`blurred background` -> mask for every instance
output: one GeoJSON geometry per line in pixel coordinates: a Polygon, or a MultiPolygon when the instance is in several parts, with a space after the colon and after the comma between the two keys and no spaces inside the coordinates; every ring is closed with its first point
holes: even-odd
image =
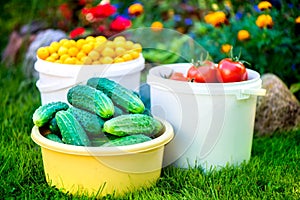
{"type": "MultiPolygon", "coordinates": [[[[154,34],[163,28],[173,30],[190,38],[198,45],[204,48],[209,54],[209,58],[216,63],[223,58],[230,56],[230,49],[233,48],[233,55],[240,55],[241,59],[249,63],[247,67],[255,70],[262,74],[273,73],[280,77],[299,99],[300,83],[300,4],[298,0],[281,1],[277,0],[264,1],[220,0],[167,0],[163,1],[159,0],[148,1],[144,0],[137,1],[97,0],[68,0],[46,1],[31,0],[25,1],[19,0],[5,1],[0,8],[0,22],[1,28],[0,47],[2,55],[2,62],[1,67],[12,68],[21,67],[25,73],[30,74],[37,47],[49,45],[51,41],[57,41],[63,38],[70,38],[75,40],[90,35],[102,35],[109,37],[124,31],[133,30],[137,28],[150,27],[154,34]]],[[[188,53],[190,46],[186,47],[182,41],[165,37],[162,43],[156,43],[157,47],[143,49],[143,54],[148,63],[164,63],[191,62],[181,56],[188,53]]],[[[201,55],[196,54],[187,58],[200,59],[201,55]]],[[[146,34],[140,37],[148,38],[146,34]]]]}

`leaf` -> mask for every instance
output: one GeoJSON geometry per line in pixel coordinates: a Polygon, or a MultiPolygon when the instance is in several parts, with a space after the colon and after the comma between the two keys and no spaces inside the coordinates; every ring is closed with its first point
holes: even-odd
{"type": "Polygon", "coordinates": [[[296,93],[296,92],[300,91],[300,81],[299,83],[295,83],[290,86],[290,90],[292,93],[296,93]]]}

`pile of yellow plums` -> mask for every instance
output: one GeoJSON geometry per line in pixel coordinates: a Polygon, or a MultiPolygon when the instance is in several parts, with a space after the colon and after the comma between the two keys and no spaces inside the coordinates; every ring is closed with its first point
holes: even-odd
{"type": "Polygon", "coordinates": [[[122,36],[118,36],[110,40],[103,36],[88,36],[88,37],[80,39],[76,41],[71,39],[62,39],[59,41],[52,42],[49,46],[41,47],[37,50],[37,55],[40,59],[51,62],[65,64],[91,65],[98,64],[107,64],[118,63],[133,60],[139,57],[142,50],[141,44],[128,40],[122,36]]]}

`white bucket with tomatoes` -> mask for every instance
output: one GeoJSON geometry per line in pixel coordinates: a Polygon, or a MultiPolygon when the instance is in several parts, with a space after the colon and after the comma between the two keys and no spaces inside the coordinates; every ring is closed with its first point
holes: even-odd
{"type": "MultiPolygon", "coordinates": [[[[150,86],[151,110],[154,115],[167,120],[174,126],[175,138],[166,146],[164,160],[164,165],[174,165],[182,168],[197,167],[201,166],[206,171],[214,168],[218,169],[228,165],[238,165],[249,160],[251,155],[252,143],[256,106],[257,96],[261,96],[265,95],[265,90],[261,88],[262,82],[260,78],[260,74],[255,71],[248,69],[242,70],[239,77],[240,81],[234,81],[237,75],[233,73],[229,74],[228,68],[224,67],[223,71],[212,67],[212,70],[217,70],[217,77],[211,78],[203,77],[208,81],[203,83],[194,81],[197,79],[188,74],[193,64],[185,63],[180,63],[154,67],[149,72],[147,78],[147,82],[150,86]]],[[[207,76],[212,72],[206,70],[207,76]]]]}

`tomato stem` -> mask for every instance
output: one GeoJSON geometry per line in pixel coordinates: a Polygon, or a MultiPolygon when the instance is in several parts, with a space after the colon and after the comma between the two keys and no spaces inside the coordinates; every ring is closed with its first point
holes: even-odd
{"type": "Polygon", "coordinates": [[[233,47],[231,47],[230,52],[230,59],[231,57],[232,61],[239,62],[240,56],[241,56],[241,52],[240,50],[239,56],[234,56],[233,53],[233,47]]]}
{"type": "Polygon", "coordinates": [[[191,59],[191,61],[195,68],[196,67],[197,68],[203,65],[206,60],[208,60],[209,56],[209,55],[208,51],[204,60],[203,58],[203,54],[200,55],[200,59],[195,62],[194,63],[194,59],[191,59]]]}
{"type": "Polygon", "coordinates": [[[250,66],[252,65],[248,62],[244,60],[240,60],[240,58],[242,53],[242,49],[241,48],[238,56],[234,56],[233,53],[233,47],[231,47],[230,52],[230,56],[231,60],[235,62],[239,62],[243,64],[248,64],[246,65],[250,66]]]}

